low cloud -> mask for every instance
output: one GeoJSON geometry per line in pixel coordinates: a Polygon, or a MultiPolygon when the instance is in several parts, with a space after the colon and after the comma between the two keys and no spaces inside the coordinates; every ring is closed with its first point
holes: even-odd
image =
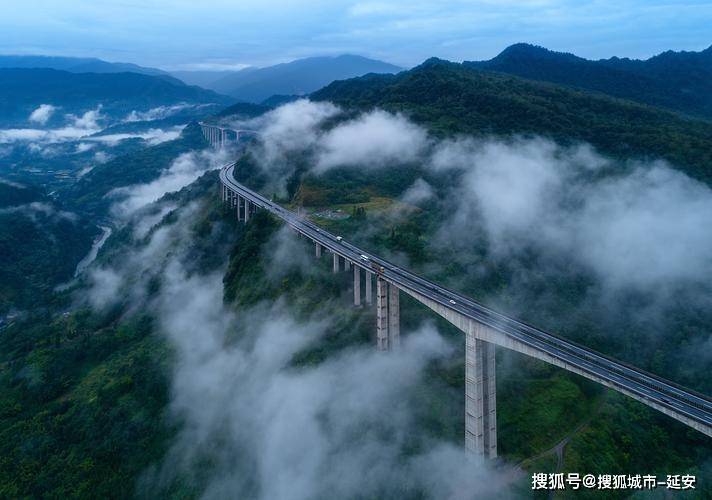
{"type": "MultiPolygon", "coordinates": [[[[401,350],[383,355],[372,346],[350,349],[315,366],[293,367],[291,361],[297,353],[319,341],[333,326],[328,311],[315,312],[310,320],[297,320],[281,301],[234,312],[223,303],[222,273],[203,275],[187,273],[176,256],[164,268],[161,291],[155,302],[160,328],[175,348],[176,356],[172,386],[171,414],[182,426],[177,440],[158,468],[146,472],[139,489],[158,492],[175,481],[197,480],[203,498],[245,497],[275,499],[343,498],[398,495],[405,491],[434,498],[489,498],[506,490],[521,476],[512,468],[494,469],[453,445],[425,438],[422,452],[406,454],[404,450],[420,435],[411,405],[427,364],[451,354],[451,348],[430,324],[406,336],[401,350]],[[212,464],[208,471],[200,465],[207,460],[212,464]]],[[[291,255],[304,254],[303,247],[291,255]]]]}
{"type": "Polygon", "coordinates": [[[271,240],[267,246],[268,252],[266,259],[268,263],[266,267],[266,275],[268,279],[275,283],[279,282],[291,272],[295,271],[299,272],[301,276],[308,276],[314,274],[318,269],[314,264],[312,256],[306,254],[303,250],[303,245],[299,238],[289,226],[285,225],[273,235],[271,240]]]}
{"type": "MultiPolygon", "coordinates": [[[[109,264],[90,266],[87,273],[87,288],[79,299],[90,303],[96,310],[103,310],[108,307],[121,303],[127,304],[130,310],[146,304],[148,284],[165,270],[167,255],[175,255],[187,247],[190,237],[190,224],[199,208],[199,204],[191,203],[178,211],[175,223],[156,228],[147,242],[143,243],[136,241],[133,248],[125,252],[109,264]]],[[[147,232],[161,220],[154,220],[152,225],[141,230],[147,232]]],[[[148,225],[150,220],[141,218],[141,222],[148,225]]]]}
{"type": "Polygon", "coordinates": [[[78,178],[82,177],[88,173],[93,170],[96,164],[100,164],[105,163],[111,159],[111,156],[104,151],[96,151],[93,156],[93,163],[87,165],[80,170],[77,175],[78,178]]]}
{"type": "Polygon", "coordinates": [[[42,104],[32,112],[29,117],[29,121],[41,125],[45,125],[52,116],[57,109],[55,106],[48,104],[42,104]]]}
{"type": "Polygon", "coordinates": [[[10,179],[2,178],[0,176],[0,183],[13,187],[20,189],[25,189],[28,187],[26,186],[17,182],[9,180],[10,179]]]}
{"type": "MultiPolygon", "coordinates": [[[[28,142],[46,144],[52,144],[61,142],[72,141],[94,134],[100,130],[98,122],[101,118],[101,105],[95,109],[86,112],[80,116],[70,114],[64,115],[67,122],[65,127],[53,129],[8,129],[0,130],[0,144],[5,144],[19,142],[28,142]]],[[[46,110],[39,113],[40,118],[48,112],[46,110]]],[[[38,112],[43,106],[34,111],[38,112]]]]}
{"type": "Polygon", "coordinates": [[[315,103],[305,99],[302,99],[283,105],[259,118],[254,124],[260,128],[263,149],[263,158],[269,163],[282,159],[291,152],[304,151],[315,145],[321,134],[321,128],[326,121],[340,114],[341,110],[333,104],[326,102],[315,103]]]}
{"type": "Polygon", "coordinates": [[[413,332],[404,339],[402,350],[384,355],[371,346],[348,351],[314,367],[290,367],[290,361],[298,352],[324,335],[331,326],[329,320],[296,321],[279,302],[234,314],[223,307],[221,277],[190,277],[173,268],[162,299],[161,328],[177,350],[171,411],[185,425],[153,481],[168,483],[182,473],[191,476],[205,459],[214,463],[202,489],[204,498],[246,497],[265,499],[289,499],[373,497],[420,493],[429,498],[489,498],[506,490],[518,475],[511,469],[496,471],[466,454],[462,448],[440,442],[428,442],[421,452],[406,456],[403,451],[419,433],[412,414],[411,400],[428,363],[448,355],[450,350],[432,326],[413,332]],[[228,333],[237,327],[243,337],[231,342],[228,333]]]}
{"type": "Polygon", "coordinates": [[[39,215],[41,215],[58,219],[63,219],[71,222],[75,222],[78,220],[78,216],[74,213],[58,209],[49,203],[41,202],[33,202],[25,204],[17,205],[9,207],[0,208],[0,215],[14,214],[26,216],[36,222],[39,215]]]}
{"type": "Polygon", "coordinates": [[[412,205],[418,205],[434,197],[435,193],[431,185],[421,178],[418,178],[401,196],[401,202],[412,205]]]}
{"type": "Polygon", "coordinates": [[[75,154],[81,154],[86,152],[89,151],[95,147],[95,144],[91,144],[86,142],[81,142],[75,146],[75,154]]]}
{"type": "Polygon", "coordinates": [[[175,159],[169,168],[162,172],[160,176],[151,182],[118,188],[110,192],[108,196],[117,200],[111,208],[112,214],[122,219],[126,219],[140,209],[157,200],[167,193],[178,191],[196,180],[207,171],[217,169],[226,163],[230,157],[228,150],[213,151],[206,150],[201,152],[192,151],[181,155],[175,159]]]}
{"type": "Polygon", "coordinates": [[[151,128],[142,132],[124,133],[120,133],[99,135],[95,135],[86,139],[89,140],[103,143],[110,147],[115,146],[123,140],[137,138],[147,141],[149,145],[154,145],[178,138],[184,126],[176,126],[166,130],[158,128],[151,128]]]}
{"type": "MultiPolygon", "coordinates": [[[[404,493],[434,498],[489,498],[506,493],[522,476],[516,469],[486,463],[465,453],[464,448],[423,436],[412,408],[428,364],[452,355],[451,348],[430,323],[404,336],[402,350],[383,354],[371,346],[349,348],[317,365],[292,366],[293,356],[319,342],[334,326],[329,311],[315,311],[310,319],[296,319],[282,300],[237,311],[223,302],[222,271],[204,274],[189,271],[187,265],[194,257],[192,227],[197,219],[197,204],[178,209],[175,222],[158,227],[143,244],[121,256],[120,262],[93,270],[90,274],[94,287],[89,296],[100,309],[118,300],[140,305],[155,315],[160,332],[167,337],[175,353],[171,389],[170,415],[180,427],[177,438],[164,458],[143,474],[138,486],[139,493],[167,491],[175,481],[192,486],[204,498],[246,497],[263,499],[290,499],[398,496],[404,493]],[[149,297],[145,291],[154,282],[161,283],[158,290],[149,297]],[[420,442],[419,451],[412,451],[413,442],[420,442]]],[[[303,247],[296,246],[287,260],[305,252],[303,247]]],[[[274,237],[293,241],[292,237],[279,233],[274,237]]]]}
{"type": "Polygon", "coordinates": [[[564,255],[595,273],[604,285],[612,289],[670,290],[679,285],[701,284],[712,280],[712,233],[704,229],[712,222],[712,189],[661,162],[644,163],[638,162],[616,165],[587,146],[562,147],[543,139],[517,139],[509,141],[490,141],[445,144],[432,159],[437,169],[445,168],[444,157],[455,167],[465,169],[461,186],[453,192],[456,206],[449,210],[452,214],[440,234],[440,242],[469,245],[481,233],[471,230],[476,226],[483,228],[493,257],[504,260],[532,248],[544,255],[564,255]],[[450,238],[448,234],[457,234],[459,238],[450,238]],[[598,175],[606,168],[608,175],[598,175]]]}
{"type": "MultiPolygon", "coordinates": [[[[344,113],[333,105],[303,99],[278,108],[262,118],[262,149],[254,152],[269,172],[276,158],[280,159],[278,171],[282,180],[289,153],[304,155],[316,174],[332,167],[385,168],[404,163],[418,162],[433,175],[455,175],[459,184],[444,201],[450,215],[439,235],[437,244],[450,243],[448,235],[459,235],[452,244],[468,248],[484,234],[492,257],[504,260],[515,254],[535,249],[543,255],[566,256],[596,275],[608,289],[663,289],[670,292],[678,286],[708,283],[712,280],[712,234],[707,229],[712,211],[712,193],[709,188],[662,162],[625,162],[610,160],[585,144],[565,148],[542,138],[478,139],[463,137],[435,142],[424,129],[402,116],[377,109],[329,126],[329,120],[340,118],[344,113]]],[[[421,179],[401,195],[403,202],[417,204],[434,195],[429,185],[421,179]]]]}
{"type": "Polygon", "coordinates": [[[381,168],[389,165],[406,163],[418,160],[429,146],[430,142],[426,130],[408,120],[402,115],[379,110],[375,110],[338,123],[331,127],[324,127],[330,120],[339,118],[343,113],[341,109],[328,102],[313,102],[306,99],[301,99],[282,106],[244,125],[259,129],[261,147],[255,152],[268,168],[273,168],[276,163],[283,163],[293,154],[305,154],[309,157],[315,171],[322,172],[333,167],[357,165],[361,168],[381,168]]]}
{"type": "Polygon", "coordinates": [[[79,129],[94,130],[98,130],[101,128],[98,122],[104,118],[101,112],[102,106],[100,105],[95,109],[87,111],[79,116],[72,114],[67,114],[66,116],[68,121],[70,121],[73,127],[79,129]]]}
{"type": "Polygon", "coordinates": [[[389,165],[413,162],[419,159],[428,146],[428,139],[426,131],[398,114],[393,114],[380,110],[376,110],[338,125],[326,132],[320,139],[317,147],[318,155],[316,170],[320,171],[339,166],[357,165],[361,168],[381,168],[389,165]]]}
{"type": "Polygon", "coordinates": [[[197,110],[210,105],[211,104],[199,104],[180,103],[173,105],[156,107],[145,111],[132,110],[122,121],[129,123],[131,122],[161,120],[167,118],[187,109],[192,109],[197,110]]]}
{"type": "Polygon", "coordinates": [[[295,170],[295,159],[302,159],[313,172],[320,173],[335,167],[354,166],[361,168],[381,168],[418,161],[430,146],[431,142],[426,131],[402,115],[376,110],[344,120],[344,112],[338,107],[328,102],[313,102],[306,99],[301,99],[282,106],[255,119],[237,123],[232,126],[259,130],[258,145],[251,150],[273,183],[269,188],[284,193],[285,182],[295,170]]]}

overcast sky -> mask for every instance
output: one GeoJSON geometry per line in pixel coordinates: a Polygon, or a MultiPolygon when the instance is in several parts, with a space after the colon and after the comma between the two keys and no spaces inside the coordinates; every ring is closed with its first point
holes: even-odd
{"type": "Polygon", "coordinates": [[[591,58],[602,58],[614,55],[645,58],[665,50],[700,50],[712,44],[712,1],[634,0],[601,1],[593,0],[398,0],[388,1],[300,0],[3,0],[0,18],[0,53],[88,56],[172,69],[226,68],[247,65],[263,66],[307,56],[347,53],[363,54],[405,66],[413,66],[432,56],[454,60],[491,58],[511,43],[524,41],[591,58]]]}

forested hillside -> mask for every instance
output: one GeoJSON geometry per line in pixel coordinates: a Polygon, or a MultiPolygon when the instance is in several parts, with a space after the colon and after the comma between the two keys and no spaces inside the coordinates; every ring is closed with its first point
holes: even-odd
{"type": "Polygon", "coordinates": [[[14,309],[21,310],[32,307],[39,309],[46,306],[51,301],[54,287],[72,278],[76,265],[88,251],[98,230],[87,218],[67,211],[49,198],[39,188],[4,183],[0,180],[0,273],[0,315],[14,309]]]}
{"type": "MultiPolygon", "coordinates": [[[[260,134],[241,149],[209,150],[196,122],[187,126],[178,139],[120,156],[99,165],[58,195],[66,205],[54,206],[39,189],[24,190],[0,181],[0,196],[13,200],[0,210],[9,225],[0,251],[14,259],[7,275],[13,292],[37,270],[60,274],[71,268],[72,248],[83,243],[69,229],[83,227],[65,208],[112,220],[116,227],[91,267],[69,289],[34,295],[37,302],[1,295],[6,304],[26,304],[24,313],[0,329],[0,497],[289,498],[298,484],[301,498],[456,498],[470,489],[488,498],[529,498],[531,473],[556,471],[601,474],[696,474],[700,499],[710,495],[711,439],[645,406],[561,369],[503,349],[497,349],[497,413],[499,462],[475,463],[463,452],[464,344],[461,332],[404,294],[400,294],[402,350],[376,352],[374,307],[353,307],[351,272],[333,273],[331,256],[316,260],[312,241],[298,237],[273,216],[259,211],[245,225],[221,202],[217,171],[208,171],[231,159],[237,160],[236,179],[353,243],[498,310],[696,390],[710,393],[712,361],[706,353],[712,319],[708,234],[704,225],[712,200],[710,169],[712,125],[653,107],[432,59],[415,69],[396,75],[372,75],[335,83],[282,109],[238,103],[209,120],[259,117],[260,134]],[[138,209],[115,212],[119,194],[139,197],[138,209]],[[35,207],[36,217],[18,217],[17,206],[35,207]],[[67,233],[36,232],[51,222],[67,233]]],[[[626,498],[621,490],[606,497],[626,498]]]]}
{"type": "Polygon", "coordinates": [[[193,122],[184,128],[179,138],[171,141],[129,153],[118,157],[108,162],[97,166],[75,184],[69,188],[66,194],[71,203],[85,211],[101,214],[113,202],[106,195],[117,188],[148,182],[157,178],[180,154],[204,148],[207,144],[197,123],[193,122]]]}
{"type": "Polygon", "coordinates": [[[412,70],[395,75],[369,75],[359,78],[336,82],[312,94],[314,100],[326,100],[363,110],[377,107],[404,113],[416,122],[426,125],[432,132],[441,136],[452,134],[471,134],[482,137],[488,135],[534,134],[549,137],[561,143],[584,141],[620,158],[643,157],[659,157],[667,159],[693,177],[708,182],[712,181],[712,123],[687,119],[661,109],[556,85],[472,69],[456,63],[432,59],[412,70]]]}
{"type": "Polygon", "coordinates": [[[179,103],[211,103],[230,104],[233,99],[199,87],[186,85],[175,79],[143,74],[126,72],[120,73],[73,73],[66,71],[36,68],[30,69],[0,68],[0,116],[3,124],[14,124],[25,123],[31,112],[42,104],[50,104],[57,107],[61,107],[64,113],[78,113],[101,106],[104,113],[123,116],[134,110],[179,103]]]}
{"type": "Polygon", "coordinates": [[[507,48],[494,58],[486,61],[465,61],[462,66],[515,75],[534,80],[545,81],[598,92],[647,104],[664,107],[698,117],[712,118],[712,46],[701,52],[679,52],[669,51],[646,60],[634,60],[616,57],[604,60],[591,61],[571,54],[556,52],[528,44],[516,44],[507,48]]]}

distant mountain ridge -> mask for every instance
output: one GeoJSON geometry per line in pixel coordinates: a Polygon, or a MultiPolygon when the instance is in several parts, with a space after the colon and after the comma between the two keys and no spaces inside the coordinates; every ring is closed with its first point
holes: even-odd
{"type": "Polygon", "coordinates": [[[109,62],[96,58],[32,55],[0,55],[0,68],[20,68],[31,69],[44,68],[61,70],[76,73],[109,73],[130,72],[168,78],[174,81],[180,81],[172,77],[169,73],[159,69],[141,66],[131,63],[109,62]]]}
{"type": "Polygon", "coordinates": [[[680,52],[668,51],[645,60],[635,60],[617,57],[595,61],[582,58],[569,53],[555,52],[542,47],[522,43],[509,46],[497,56],[487,61],[467,61],[462,64],[467,67],[510,74],[525,78],[555,83],[572,87],[601,92],[614,96],[656,106],[664,107],[691,115],[712,118],[712,46],[700,52],[680,52]]]}
{"type": "Polygon", "coordinates": [[[243,70],[226,74],[218,73],[219,77],[211,83],[204,72],[197,72],[192,75],[186,72],[178,72],[173,74],[202,85],[221,94],[229,95],[243,101],[259,103],[275,95],[306,95],[336,80],[346,79],[371,73],[398,73],[402,68],[385,62],[354,55],[342,55],[331,57],[312,57],[262,68],[247,68],[243,70]]]}
{"type": "Polygon", "coordinates": [[[395,75],[371,75],[335,82],[311,95],[311,100],[327,100],[348,108],[366,110],[376,107],[405,114],[415,122],[425,125],[434,134],[444,136],[463,134],[479,136],[539,135],[564,143],[588,142],[607,154],[622,158],[656,157],[666,159],[689,175],[712,185],[712,123],[705,120],[690,119],[670,111],[589,91],[572,89],[565,86],[477,69],[470,64],[459,64],[433,58],[414,68],[395,75]]]}
{"type": "Polygon", "coordinates": [[[62,107],[62,113],[75,113],[101,105],[103,114],[127,113],[133,110],[153,108],[159,106],[180,103],[213,103],[229,105],[236,100],[208,90],[155,76],[128,72],[118,73],[75,73],[51,69],[6,69],[0,69],[0,116],[4,125],[26,123],[29,115],[39,104],[50,104],[54,106],[62,107]]]}

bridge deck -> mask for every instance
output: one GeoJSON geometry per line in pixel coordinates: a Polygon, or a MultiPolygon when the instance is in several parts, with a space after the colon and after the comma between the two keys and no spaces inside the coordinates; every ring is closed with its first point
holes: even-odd
{"type": "Polygon", "coordinates": [[[448,309],[488,327],[542,355],[542,359],[559,360],[558,366],[575,367],[575,372],[597,381],[635,398],[699,430],[712,437],[712,398],[684,388],[664,379],[631,366],[497,312],[469,298],[423,278],[343,240],[339,241],[336,236],[275,203],[235,181],[233,173],[235,162],[223,167],[220,173],[221,182],[233,191],[283,220],[297,231],[369,272],[373,272],[371,262],[383,267],[381,277],[412,295],[424,297],[448,309]]]}

